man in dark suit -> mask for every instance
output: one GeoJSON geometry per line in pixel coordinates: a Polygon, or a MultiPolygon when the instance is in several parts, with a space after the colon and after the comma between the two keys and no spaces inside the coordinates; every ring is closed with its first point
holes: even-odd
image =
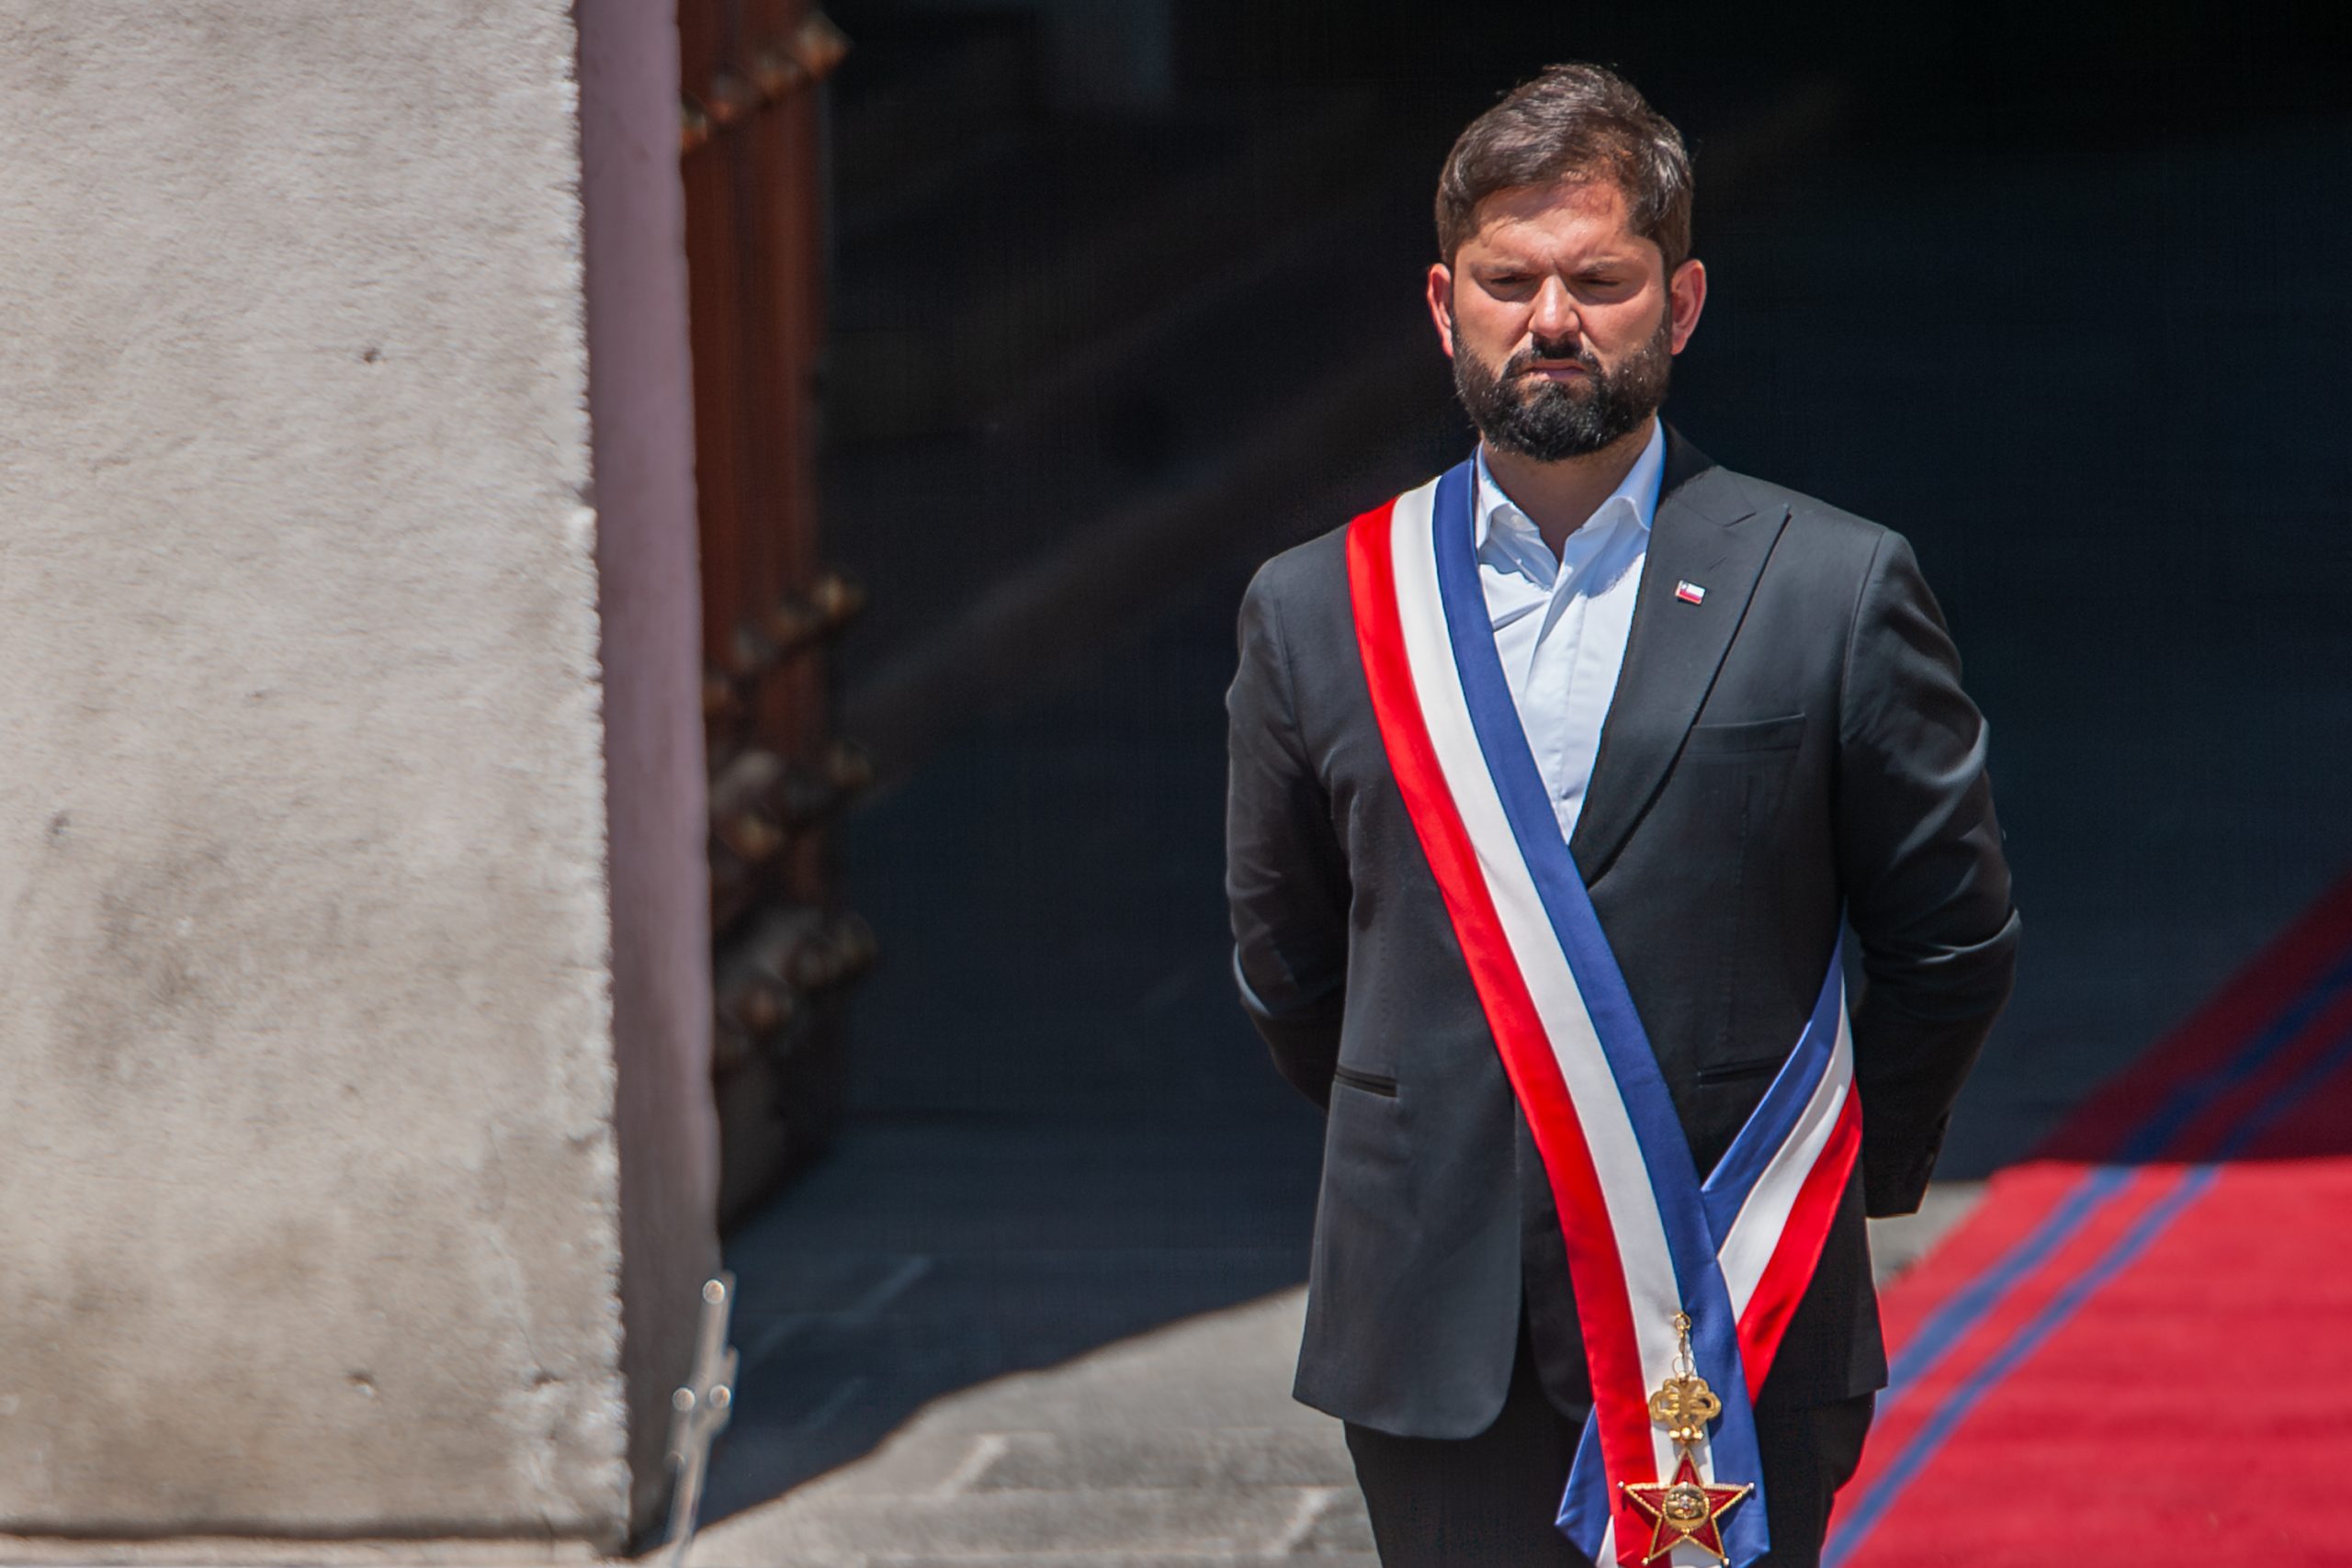
{"type": "MultiPolygon", "coordinates": [[[[1805,1026],[1844,912],[1861,955],[1850,1026],[1862,1151],[1754,1411],[1775,1566],[1816,1562],[1834,1492],[1853,1471],[1885,1368],[1862,1220],[1917,1207],[1957,1092],[2008,992],[2018,929],[1984,770],[1984,724],[1960,685],[1959,659],[1907,544],[1887,529],[1713,463],[1655,414],[1705,301],[1705,269],[1690,256],[1690,173],[1679,134],[1615,75],[1566,65],[1531,81],[1465,130],[1442,171],[1429,304],[1480,439],[1473,513],[1481,588],[1518,716],[1702,1175],[1722,1156],[1805,1026]]],[[[1386,1565],[1580,1562],[1551,1522],[1591,1394],[1557,1210],[1376,723],[1352,615],[1342,529],[1269,560],[1246,595],[1229,713],[1228,887],[1242,1001],[1288,1080],[1329,1113],[1296,1397],[1343,1420],[1386,1565]]]]}

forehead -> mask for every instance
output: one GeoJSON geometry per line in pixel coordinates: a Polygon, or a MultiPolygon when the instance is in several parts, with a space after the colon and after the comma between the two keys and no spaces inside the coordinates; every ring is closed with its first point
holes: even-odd
{"type": "Polygon", "coordinates": [[[1482,198],[1473,211],[1474,230],[1461,245],[1456,261],[1595,259],[1608,254],[1643,258],[1655,254],[1655,245],[1631,231],[1631,206],[1622,187],[1614,180],[1600,179],[1510,187],[1482,198]]]}

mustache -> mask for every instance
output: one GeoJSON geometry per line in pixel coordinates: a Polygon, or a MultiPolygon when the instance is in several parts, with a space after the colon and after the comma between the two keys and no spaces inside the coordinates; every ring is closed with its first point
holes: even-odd
{"type": "Polygon", "coordinates": [[[1602,374],[1602,367],[1597,355],[1570,337],[1550,342],[1537,337],[1527,347],[1513,354],[1504,367],[1503,376],[1505,379],[1529,372],[1538,361],[1553,362],[1572,361],[1589,375],[1598,378],[1602,374]]]}

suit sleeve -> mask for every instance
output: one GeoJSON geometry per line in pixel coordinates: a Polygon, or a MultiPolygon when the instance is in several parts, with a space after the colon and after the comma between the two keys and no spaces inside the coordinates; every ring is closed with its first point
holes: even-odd
{"type": "Polygon", "coordinates": [[[1227,888],[1235,947],[1235,975],[1243,1006],[1287,1080],[1318,1105],[1328,1106],[1338,1055],[1348,951],[1349,884],[1343,852],[1332,822],[1328,796],[1300,739],[1288,659],[1273,592],[1262,570],[1244,598],[1238,626],[1239,664],[1228,694],[1229,761],[1227,828],[1227,888]]]}
{"type": "Polygon", "coordinates": [[[1863,977],[1850,1019],[1863,1125],[1862,1165],[1867,1213],[1875,1217],[1911,1213],[1924,1195],[1958,1093],[2010,992],[2019,927],[1985,768],[1986,723],[1961,686],[1959,657],[1907,542],[1891,534],[1881,542],[1856,606],[1841,697],[1838,772],[1838,849],[1849,919],[1860,941],[1863,977]]]}

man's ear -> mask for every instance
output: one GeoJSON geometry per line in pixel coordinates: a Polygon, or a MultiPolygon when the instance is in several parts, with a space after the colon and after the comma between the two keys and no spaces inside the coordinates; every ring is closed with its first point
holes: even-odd
{"type": "Polygon", "coordinates": [[[1668,286],[1672,327],[1670,348],[1672,353],[1680,354],[1697,327],[1706,297],[1707,278],[1703,264],[1693,258],[1687,259],[1676,268],[1668,286]]]}
{"type": "Polygon", "coordinates": [[[1453,277],[1449,267],[1443,262],[1430,265],[1426,280],[1427,303],[1443,351],[1451,358],[1454,353],[1450,310],[1453,289],[1453,277]]]}

